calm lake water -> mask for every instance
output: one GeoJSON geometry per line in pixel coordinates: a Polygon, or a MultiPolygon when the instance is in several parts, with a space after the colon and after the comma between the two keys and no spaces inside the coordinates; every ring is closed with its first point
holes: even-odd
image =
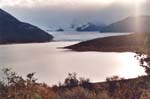
{"type": "MultiPolygon", "coordinates": [[[[103,81],[107,78],[105,77],[110,77],[114,75],[119,75],[120,77],[131,78],[144,74],[144,72],[143,68],[139,66],[138,62],[134,57],[135,53],[115,53],[93,52],[76,52],[65,49],[57,49],[58,47],[62,47],[74,44],[80,42],[78,41],[63,41],[59,40],[59,42],[42,43],[26,44],[3,45],[0,45],[0,64],[1,68],[5,67],[9,67],[13,69],[13,71],[14,71],[23,76],[27,74],[32,72],[36,72],[36,78],[37,76],[39,82],[45,82],[48,84],[53,85],[51,84],[56,84],[60,81],[62,82],[67,75],[68,73],[75,72],[81,77],[90,78],[92,82],[96,82],[103,81]]],[[[108,36],[108,34],[101,34],[102,35],[98,37],[108,36]]]]}
{"type": "Polygon", "coordinates": [[[54,36],[54,41],[84,41],[96,38],[103,37],[111,36],[122,35],[126,35],[130,33],[107,33],[93,32],[77,32],[73,31],[75,32],[52,32],[52,34],[50,31],[50,35],[51,34],[54,36]]]}

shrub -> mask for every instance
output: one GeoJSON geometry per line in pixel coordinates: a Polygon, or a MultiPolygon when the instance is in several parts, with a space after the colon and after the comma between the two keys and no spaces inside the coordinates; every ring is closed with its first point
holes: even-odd
{"type": "Polygon", "coordinates": [[[3,70],[5,76],[4,77],[4,83],[3,81],[0,85],[0,97],[1,95],[0,99],[58,99],[58,95],[52,91],[52,89],[45,84],[37,83],[36,80],[37,80],[34,76],[35,73],[32,73],[28,74],[26,79],[24,79],[20,76],[18,76],[15,72],[11,72],[11,69],[5,68],[3,70]]]}
{"type": "Polygon", "coordinates": [[[147,53],[142,52],[144,53],[140,52],[138,52],[136,56],[138,58],[140,65],[141,66],[145,68],[145,72],[146,72],[149,77],[150,75],[150,53],[149,52],[147,53]]]}
{"type": "Polygon", "coordinates": [[[61,99],[95,99],[96,94],[95,93],[85,89],[81,87],[74,87],[76,88],[72,88],[70,91],[69,89],[60,94],[61,99]]]}
{"type": "Polygon", "coordinates": [[[73,87],[78,86],[79,80],[78,82],[77,75],[76,73],[69,73],[67,78],[65,79],[64,84],[65,86],[69,87],[73,87]]]}
{"type": "Polygon", "coordinates": [[[107,77],[106,80],[107,82],[111,81],[115,81],[124,80],[124,78],[120,78],[119,76],[114,76],[110,77],[107,77]]]}

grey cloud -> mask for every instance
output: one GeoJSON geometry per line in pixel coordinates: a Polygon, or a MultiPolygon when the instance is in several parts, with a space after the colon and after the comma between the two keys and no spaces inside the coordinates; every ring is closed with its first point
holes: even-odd
{"type": "MultiPolygon", "coordinates": [[[[68,26],[73,23],[76,24],[83,24],[89,22],[99,23],[103,23],[108,24],[124,18],[129,16],[133,16],[135,12],[134,6],[132,4],[128,5],[124,5],[119,3],[115,3],[106,7],[96,6],[91,6],[81,7],[79,6],[75,7],[70,7],[66,4],[68,6],[46,6],[27,8],[29,7],[22,7],[12,6],[14,7],[7,6],[3,7],[6,11],[10,12],[10,13],[18,18],[22,21],[25,21],[41,27],[47,27],[54,26],[61,27],[68,26]]],[[[146,7],[143,6],[143,11],[142,9],[140,13],[145,14],[146,12],[146,7]]]]}

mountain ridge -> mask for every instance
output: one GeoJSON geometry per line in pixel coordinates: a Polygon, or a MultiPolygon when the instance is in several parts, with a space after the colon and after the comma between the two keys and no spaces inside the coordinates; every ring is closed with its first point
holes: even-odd
{"type": "Polygon", "coordinates": [[[54,37],[43,30],[39,28],[28,23],[22,22],[13,16],[2,9],[0,9],[0,44],[19,43],[29,43],[44,42],[48,42],[52,40],[53,38],[54,37]]]}
{"type": "Polygon", "coordinates": [[[150,29],[146,26],[149,26],[150,24],[150,16],[146,16],[142,15],[144,16],[131,16],[119,21],[113,23],[103,28],[100,32],[150,32],[150,29]]]}

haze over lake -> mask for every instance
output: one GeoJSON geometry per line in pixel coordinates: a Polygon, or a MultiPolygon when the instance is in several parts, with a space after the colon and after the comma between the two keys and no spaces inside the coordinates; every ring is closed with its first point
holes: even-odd
{"type": "Polygon", "coordinates": [[[59,36],[58,33],[52,33],[55,37],[56,35],[58,36],[54,39],[55,41],[56,42],[44,43],[20,44],[8,45],[0,45],[0,62],[1,68],[4,67],[9,67],[21,75],[25,76],[27,74],[32,72],[36,72],[36,76],[40,82],[45,82],[48,84],[56,84],[60,81],[63,81],[65,77],[66,77],[68,73],[75,72],[80,76],[88,78],[90,78],[92,82],[103,81],[107,78],[105,77],[110,77],[114,75],[119,75],[120,77],[131,78],[136,77],[140,74],[144,74],[144,71],[142,67],[140,67],[138,62],[135,58],[133,53],[115,53],[93,52],[76,52],[65,49],[58,49],[58,47],[62,47],[74,44],[79,42],[82,41],[99,37],[102,37],[114,35],[121,35],[123,34],[119,34],[113,33],[115,34],[90,33],[84,34],[86,33],[75,34],[77,33],[63,33],[59,32],[59,36]]]}

